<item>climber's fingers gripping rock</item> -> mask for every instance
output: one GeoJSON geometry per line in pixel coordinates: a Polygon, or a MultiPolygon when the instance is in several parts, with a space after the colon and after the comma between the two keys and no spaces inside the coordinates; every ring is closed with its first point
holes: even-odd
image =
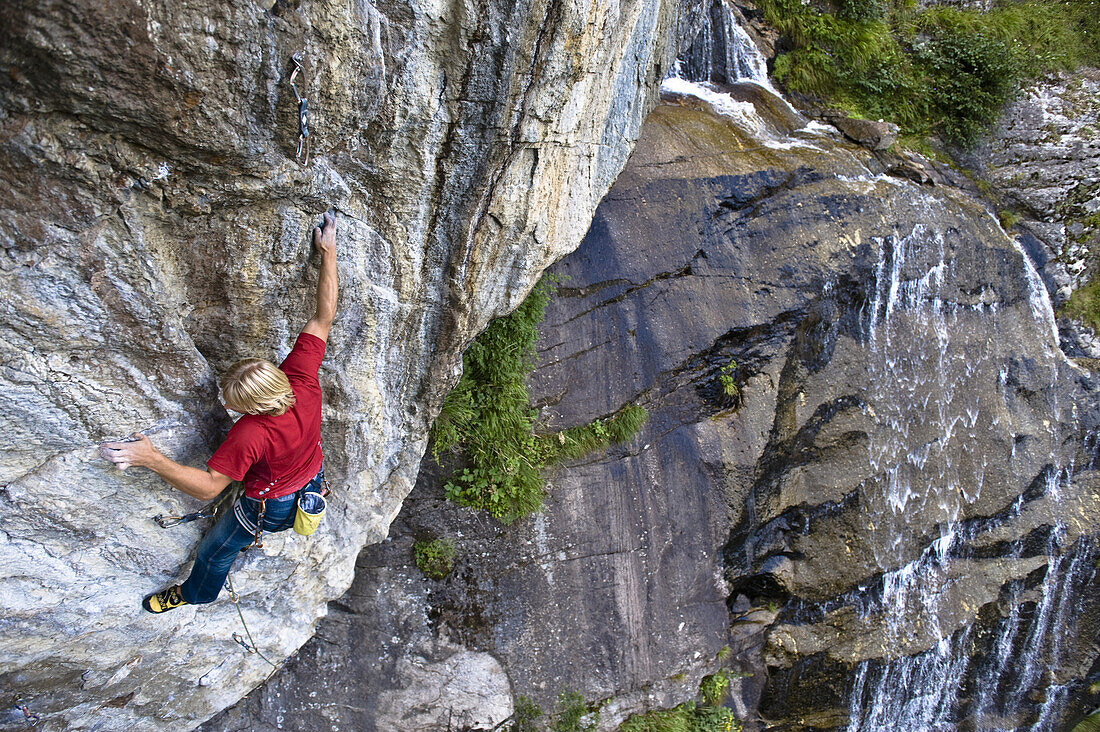
{"type": "Polygon", "coordinates": [[[336,224],[334,215],[326,211],[324,215],[324,220],[323,227],[315,227],[313,230],[313,242],[319,253],[324,254],[335,253],[335,243],[336,224]]]}
{"type": "Polygon", "coordinates": [[[101,444],[101,454],[120,469],[125,470],[132,466],[146,466],[155,456],[157,451],[148,437],[139,433],[133,433],[130,441],[107,443],[101,444]]]}

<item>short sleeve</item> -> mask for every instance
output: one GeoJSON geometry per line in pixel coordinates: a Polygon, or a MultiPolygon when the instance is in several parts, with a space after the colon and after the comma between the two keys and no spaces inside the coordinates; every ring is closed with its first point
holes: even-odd
{"type": "Polygon", "coordinates": [[[298,337],[292,350],[279,367],[288,377],[292,375],[303,376],[316,380],[326,347],[325,341],[312,334],[303,332],[298,337]]]}
{"type": "Polygon", "coordinates": [[[243,480],[248,469],[262,457],[263,447],[262,430],[258,430],[246,417],[242,417],[230,429],[226,439],[207,462],[207,466],[237,481],[243,480]]]}

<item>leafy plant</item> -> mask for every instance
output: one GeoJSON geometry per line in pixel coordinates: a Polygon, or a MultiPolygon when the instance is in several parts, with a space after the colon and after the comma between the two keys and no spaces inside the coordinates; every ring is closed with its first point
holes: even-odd
{"type": "Polygon", "coordinates": [[[595,732],[598,726],[599,718],[599,712],[590,710],[583,696],[577,691],[567,691],[560,694],[555,705],[555,711],[549,727],[552,732],[595,732]]]}
{"type": "Polygon", "coordinates": [[[1020,220],[1019,214],[1007,209],[998,210],[998,218],[1002,228],[1007,230],[1012,228],[1018,224],[1020,220]]]}
{"type": "Polygon", "coordinates": [[[543,716],[543,710],[528,697],[521,695],[516,698],[513,714],[510,723],[504,728],[510,732],[538,732],[537,720],[543,716]]]}
{"type": "Polygon", "coordinates": [[[736,362],[731,362],[721,367],[718,372],[718,379],[719,385],[724,396],[728,401],[736,401],[740,395],[740,390],[736,382],[735,377],[737,366],[736,362]]]}
{"type": "Polygon", "coordinates": [[[419,539],[414,543],[413,550],[414,560],[417,567],[427,576],[436,580],[442,580],[453,571],[456,550],[453,542],[448,539],[419,539]]]}
{"type": "Polygon", "coordinates": [[[549,278],[543,280],[514,312],[493,322],[469,347],[463,357],[463,375],[458,385],[446,398],[431,432],[432,451],[437,460],[442,453],[460,448],[465,464],[454,472],[444,486],[446,497],[461,504],[486,510],[493,516],[506,523],[541,509],[545,494],[542,471],[553,464],[576,458],[633,436],[648,416],[644,408],[630,404],[608,418],[547,435],[535,433],[537,413],[530,405],[525,379],[536,363],[535,342],[555,281],[549,278]]]}
{"type": "Polygon", "coordinates": [[[724,701],[728,694],[731,678],[730,674],[725,670],[721,670],[713,674],[706,676],[701,681],[699,690],[701,699],[705,705],[712,707],[719,707],[724,701]]]}

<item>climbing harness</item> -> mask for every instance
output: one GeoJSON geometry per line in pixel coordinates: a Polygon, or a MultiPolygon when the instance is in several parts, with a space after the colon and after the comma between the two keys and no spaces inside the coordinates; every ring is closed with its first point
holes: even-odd
{"type": "Polygon", "coordinates": [[[18,703],[14,707],[24,715],[24,720],[28,727],[33,727],[37,725],[40,720],[39,715],[32,713],[26,704],[18,703]]]}
{"type": "Polygon", "coordinates": [[[304,160],[303,165],[308,165],[309,157],[308,105],[307,99],[301,96],[295,84],[295,79],[299,72],[305,73],[301,62],[303,53],[299,51],[291,57],[295,67],[290,76],[289,82],[298,104],[298,124],[299,130],[296,157],[300,162],[304,160]]]}
{"type": "Polygon", "coordinates": [[[168,515],[158,514],[152,518],[161,528],[167,528],[205,518],[212,518],[215,513],[215,509],[213,505],[198,511],[178,516],[174,515],[168,515]]]}
{"type": "Polygon", "coordinates": [[[248,640],[246,641],[244,637],[239,633],[233,633],[233,640],[250,654],[257,655],[272,667],[271,675],[281,667],[281,663],[276,663],[267,658],[259,649],[254,639],[246,622],[240,606],[240,597],[235,591],[232,584],[231,575],[227,574],[226,581],[224,586],[231,600],[235,606],[248,640]]]}

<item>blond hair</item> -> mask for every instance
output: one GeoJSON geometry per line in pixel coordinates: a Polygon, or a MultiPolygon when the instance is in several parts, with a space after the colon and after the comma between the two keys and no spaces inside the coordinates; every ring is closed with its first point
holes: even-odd
{"type": "Polygon", "coordinates": [[[235,411],[250,414],[262,414],[276,416],[284,414],[295,404],[295,397],[285,373],[269,361],[255,358],[240,360],[231,366],[221,382],[222,395],[227,407],[235,411]]]}

